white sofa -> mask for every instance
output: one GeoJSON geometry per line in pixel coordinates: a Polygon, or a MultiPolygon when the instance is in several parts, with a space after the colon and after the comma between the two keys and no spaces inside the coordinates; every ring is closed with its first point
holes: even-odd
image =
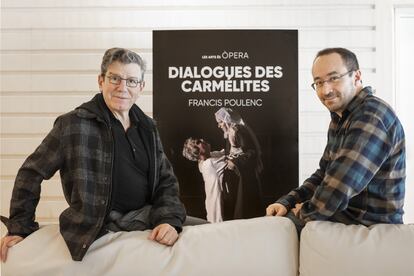
{"type": "Polygon", "coordinates": [[[256,219],[230,221],[222,223],[185,227],[176,244],[172,247],[163,246],[147,239],[148,232],[121,232],[108,234],[98,240],[93,244],[82,262],[75,262],[71,260],[69,253],[56,225],[45,226],[28,237],[22,242],[10,249],[7,262],[2,265],[2,275],[85,275],[89,276],[94,275],[193,275],[197,276],[208,275],[250,275],[278,275],[282,276],[299,275],[311,276],[338,275],[402,275],[414,275],[414,256],[411,252],[414,248],[414,225],[379,225],[369,228],[362,226],[349,226],[326,222],[311,222],[304,228],[299,245],[294,225],[287,218],[271,217],[255,218],[256,219]]]}

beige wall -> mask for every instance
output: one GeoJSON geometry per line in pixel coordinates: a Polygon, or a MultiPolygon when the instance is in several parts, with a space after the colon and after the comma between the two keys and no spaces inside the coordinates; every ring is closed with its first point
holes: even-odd
{"type": "MultiPolygon", "coordinates": [[[[377,94],[393,104],[393,80],[386,68],[392,67],[392,8],[396,1],[356,0],[341,1],[325,0],[308,1],[302,0],[285,1],[269,0],[211,0],[207,1],[115,0],[100,1],[82,0],[1,0],[1,93],[0,174],[1,190],[1,214],[8,214],[10,196],[16,172],[23,161],[35,148],[50,129],[56,116],[70,110],[90,98],[97,90],[97,76],[102,55],[106,48],[117,46],[130,48],[142,54],[148,64],[147,85],[144,95],[137,102],[147,114],[152,115],[152,30],[173,29],[299,29],[299,89],[300,177],[301,181],[315,170],[326,140],[326,132],[330,117],[309,86],[311,82],[310,68],[313,57],[317,50],[331,46],[347,47],[356,52],[359,57],[365,83],[377,87],[377,94]]],[[[59,214],[66,206],[59,183],[59,176],[55,175],[51,180],[43,183],[42,196],[37,213],[37,218],[40,223],[56,222],[59,214]]],[[[413,1],[397,1],[404,5],[413,1]]]]}

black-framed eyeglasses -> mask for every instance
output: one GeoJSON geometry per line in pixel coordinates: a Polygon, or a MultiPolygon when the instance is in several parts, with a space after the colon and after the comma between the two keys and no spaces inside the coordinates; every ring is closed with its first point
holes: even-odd
{"type": "Polygon", "coordinates": [[[132,88],[134,88],[138,86],[138,85],[143,82],[135,78],[128,78],[126,79],[121,77],[117,75],[107,75],[109,76],[105,76],[109,81],[111,84],[118,85],[120,84],[122,80],[125,80],[126,82],[126,86],[132,88]]]}
{"type": "Polygon", "coordinates": [[[333,84],[337,83],[341,78],[354,71],[356,70],[351,70],[341,74],[337,75],[333,75],[328,78],[329,79],[323,80],[318,80],[311,84],[311,87],[315,90],[317,90],[323,87],[324,83],[333,84]]]}

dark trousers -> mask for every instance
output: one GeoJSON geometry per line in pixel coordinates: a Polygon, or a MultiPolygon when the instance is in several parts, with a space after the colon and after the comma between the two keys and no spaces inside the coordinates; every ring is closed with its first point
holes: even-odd
{"type": "Polygon", "coordinates": [[[183,222],[183,226],[191,226],[205,224],[209,223],[208,221],[200,218],[190,216],[186,216],[186,219],[184,223],[183,222]]]}
{"type": "Polygon", "coordinates": [[[290,219],[294,224],[296,228],[298,236],[299,240],[301,232],[305,225],[305,222],[297,217],[296,217],[292,211],[289,211],[286,215],[286,217],[290,219]]]}

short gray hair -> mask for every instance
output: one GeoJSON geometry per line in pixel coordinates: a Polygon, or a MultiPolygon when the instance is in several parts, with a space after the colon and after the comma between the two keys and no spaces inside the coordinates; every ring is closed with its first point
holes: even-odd
{"type": "Polygon", "coordinates": [[[123,48],[111,48],[107,50],[106,50],[102,60],[101,67],[101,76],[105,76],[110,65],[115,62],[119,62],[123,64],[127,64],[134,63],[138,65],[141,69],[142,73],[141,80],[144,80],[144,74],[146,70],[146,66],[145,63],[141,57],[136,53],[130,50],[123,48]]]}

